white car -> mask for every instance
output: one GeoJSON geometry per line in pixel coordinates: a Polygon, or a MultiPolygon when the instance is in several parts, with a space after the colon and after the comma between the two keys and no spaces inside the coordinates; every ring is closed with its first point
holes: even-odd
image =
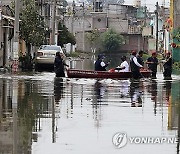
{"type": "Polygon", "coordinates": [[[42,45],[38,50],[36,55],[35,64],[36,66],[43,65],[53,65],[54,63],[55,55],[58,50],[59,52],[63,53],[63,51],[61,47],[60,46],[52,45],[42,45]]]}

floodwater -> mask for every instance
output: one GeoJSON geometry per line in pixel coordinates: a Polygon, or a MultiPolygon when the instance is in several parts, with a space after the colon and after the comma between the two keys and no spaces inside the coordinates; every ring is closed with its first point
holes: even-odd
{"type": "MultiPolygon", "coordinates": [[[[0,81],[0,154],[60,154],[58,153],[67,154],[117,154],[121,153],[126,154],[179,154],[179,143],[177,139],[180,134],[180,76],[174,74],[172,80],[167,81],[163,80],[162,72],[157,72],[158,79],[154,80],[148,79],[143,79],[140,81],[134,82],[130,80],[94,79],[81,79],[55,78],[54,72],[34,72],[30,73],[8,74],[0,74],[0,81]]],[[[82,61],[72,62],[71,67],[78,68],[86,69],[93,66],[90,58],[87,62],[82,61]]]]}

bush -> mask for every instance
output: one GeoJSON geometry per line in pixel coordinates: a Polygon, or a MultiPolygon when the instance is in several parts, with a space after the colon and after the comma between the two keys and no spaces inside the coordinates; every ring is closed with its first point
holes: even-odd
{"type": "Polygon", "coordinates": [[[105,49],[108,53],[108,51],[113,52],[115,51],[123,44],[124,40],[123,36],[117,33],[111,29],[109,30],[102,35],[102,42],[105,47],[105,49]]]}

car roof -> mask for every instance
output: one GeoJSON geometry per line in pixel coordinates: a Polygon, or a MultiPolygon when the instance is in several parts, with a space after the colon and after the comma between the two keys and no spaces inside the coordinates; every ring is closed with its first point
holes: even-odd
{"type": "Polygon", "coordinates": [[[63,51],[61,47],[62,46],[52,45],[41,45],[39,48],[39,50],[55,50],[60,52],[63,53],[63,51]]]}
{"type": "Polygon", "coordinates": [[[41,45],[40,48],[43,47],[57,47],[61,48],[61,46],[53,45],[41,45]]]}

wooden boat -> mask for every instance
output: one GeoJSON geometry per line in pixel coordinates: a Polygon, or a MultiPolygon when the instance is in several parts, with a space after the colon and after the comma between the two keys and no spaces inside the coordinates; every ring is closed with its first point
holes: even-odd
{"type": "MultiPolygon", "coordinates": [[[[122,79],[131,78],[132,76],[131,72],[116,72],[104,71],[100,71],[86,70],[70,69],[69,70],[68,68],[67,73],[68,78],[113,78],[122,79]]],[[[143,77],[147,78],[151,76],[151,71],[149,70],[141,70],[141,75],[142,73],[143,77]]]]}

